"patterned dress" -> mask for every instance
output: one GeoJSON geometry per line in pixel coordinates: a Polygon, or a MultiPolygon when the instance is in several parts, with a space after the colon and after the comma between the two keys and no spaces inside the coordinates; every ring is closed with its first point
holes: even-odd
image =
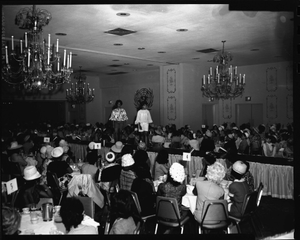
{"type": "Polygon", "coordinates": [[[179,186],[174,186],[173,184],[169,182],[164,182],[166,183],[162,183],[158,186],[157,195],[157,196],[161,196],[166,197],[176,198],[179,208],[181,216],[182,214],[182,209],[183,207],[182,202],[182,198],[186,193],[186,186],[183,184],[177,185],[179,186]]]}

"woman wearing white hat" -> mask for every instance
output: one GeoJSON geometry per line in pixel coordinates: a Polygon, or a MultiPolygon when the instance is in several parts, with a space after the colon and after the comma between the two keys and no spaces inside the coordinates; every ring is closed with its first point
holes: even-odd
{"type": "Polygon", "coordinates": [[[171,197],[176,198],[179,208],[181,216],[181,217],[186,216],[189,212],[189,210],[182,205],[182,197],[186,194],[187,190],[186,191],[186,186],[183,182],[185,178],[185,171],[183,165],[177,162],[176,162],[171,165],[171,166],[168,173],[167,180],[166,182],[161,183],[158,187],[157,192],[157,196],[171,197]]]}
{"type": "Polygon", "coordinates": [[[24,177],[23,177],[25,181],[23,185],[20,187],[20,191],[18,194],[15,205],[18,208],[31,207],[35,207],[35,206],[39,201],[41,197],[44,198],[52,198],[53,196],[51,191],[48,187],[48,186],[44,184],[40,185],[40,179],[41,175],[37,170],[35,166],[27,166],[24,170],[24,177]]]}
{"type": "Polygon", "coordinates": [[[228,209],[229,215],[236,217],[241,217],[242,215],[242,211],[243,201],[246,194],[250,193],[251,190],[250,190],[249,186],[245,180],[245,174],[247,171],[247,165],[243,162],[239,160],[233,164],[231,172],[231,175],[234,179],[233,184],[232,182],[229,186],[229,193],[230,201],[228,205],[228,209]]]}

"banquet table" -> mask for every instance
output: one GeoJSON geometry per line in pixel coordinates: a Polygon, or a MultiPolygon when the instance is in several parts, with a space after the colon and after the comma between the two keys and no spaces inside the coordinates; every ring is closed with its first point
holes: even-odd
{"type": "MultiPolygon", "coordinates": [[[[276,198],[285,199],[294,199],[294,171],[293,162],[286,160],[287,159],[270,158],[259,156],[251,156],[241,155],[237,158],[248,161],[250,165],[250,171],[254,178],[254,186],[257,188],[261,181],[264,186],[263,192],[263,196],[271,196],[276,198]]],[[[203,168],[202,161],[202,156],[197,155],[197,151],[194,151],[191,156],[191,161],[182,161],[182,150],[174,150],[174,153],[169,153],[169,161],[170,165],[175,162],[180,162],[185,166],[186,172],[189,176],[198,172],[203,168]]],[[[85,159],[86,154],[87,144],[69,143],[74,154],[76,159],[85,159]]],[[[151,164],[151,169],[153,168],[157,152],[153,151],[147,151],[151,164]]],[[[105,153],[109,151],[109,147],[104,147],[97,152],[104,157],[105,153]]],[[[224,159],[217,159],[217,161],[223,164],[227,170],[226,162],[224,159]]]]}
{"type": "MultiPolygon", "coordinates": [[[[21,235],[26,235],[26,230],[30,230],[31,229],[33,230],[35,235],[47,235],[51,234],[56,235],[61,234],[65,234],[66,230],[63,223],[58,223],[54,221],[54,216],[52,220],[53,221],[43,221],[41,212],[37,211],[38,218],[38,222],[36,223],[31,223],[30,216],[30,214],[27,214],[21,213],[21,222],[19,230],[21,231],[21,235]]],[[[93,219],[86,215],[84,215],[84,218],[82,222],[83,225],[89,225],[93,226],[98,230],[99,223],[93,220],[93,219]]]]}
{"type": "MultiPolygon", "coordinates": [[[[289,165],[278,165],[248,161],[250,165],[250,172],[252,173],[254,180],[254,186],[257,187],[259,186],[260,182],[262,182],[264,186],[263,191],[263,196],[271,196],[276,198],[285,199],[294,199],[294,167],[289,165]]],[[[196,173],[203,168],[202,161],[202,157],[196,156],[192,156],[190,161],[182,161],[182,155],[169,154],[169,163],[170,165],[175,162],[179,162],[184,165],[187,175],[191,176],[196,173]]],[[[151,163],[151,169],[153,168],[157,154],[157,152],[147,152],[151,163]]],[[[225,168],[227,171],[227,167],[225,159],[217,159],[225,168]]]]}

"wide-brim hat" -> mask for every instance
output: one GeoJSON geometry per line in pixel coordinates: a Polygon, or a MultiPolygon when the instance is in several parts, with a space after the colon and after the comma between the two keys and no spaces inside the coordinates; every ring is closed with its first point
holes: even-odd
{"type": "Polygon", "coordinates": [[[135,162],[131,154],[126,154],[122,156],[121,162],[121,166],[124,167],[128,167],[134,165],[135,162]]]}
{"type": "Polygon", "coordinates": [[[113,162],[115,159],[115,154],[113,152],[109,152],[105,155],[106,161],[111,162],[113,162]]]}
{"type": "Polygon", "coordinates": [[[64,151],[62,147],[58,147],[54,148],[51,152],[51,156],[54,158],[57,158],[63,155],[64,151]]]}
{"type": "Polygon", "coordinates": [[[11,141],[11,146],[7,149],[9,150],[13,150],[18,149],[23,147],[23,145],[18,144],[18,142],[17,141],[13,141],[12,143],[11,141]]]}
{"type": "Polygon", "coordinates": [[[120,153],[121,152],[124,145],[123,144],[121,141],[117,141],[111,148],[111,150],[117,153],[120,153]]]}
{"type": "Polygon", "coordinates": [[[41,174],[38,172],[36,167],[34,166],[27,166],[24,170],[24,179],[27,180],[33,180],[37,179],[41,177],[41,174]]]}
{"type": "Polygon", "coordinates": [[[237,173],[241,175],[244,175],[245,174],[247,169],[247,165],[243,163],[244,162],[237,160],[239,161],[237,161],[233,164],[232,169],[233,170],[237,173]]]}
{"type": "Polygon", "coordinates": [[[169,171],[170,175],[173,180],[177,182],[182,183],[185,178],[185,171],[183,165],[182,165],[179,163],[176,162],[172,164],[169,171]]]}

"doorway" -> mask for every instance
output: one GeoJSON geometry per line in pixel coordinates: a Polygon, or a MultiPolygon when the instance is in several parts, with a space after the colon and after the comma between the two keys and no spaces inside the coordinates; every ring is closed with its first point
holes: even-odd
{"type": "Polygon", "coordinates": [[[212,127],[214,123],[215,109],[214,104],[202,104],[202,124],[204,124],[210,127],[210,128],[212,127]]]}
{"type": "Polygon", "coordinates": [[[236,104],[236,122],[238,126],[239,126],[245,123],[250,123],[251,126],[258,126],[258,125],[263,123],[263,104],[236,104]]]}

